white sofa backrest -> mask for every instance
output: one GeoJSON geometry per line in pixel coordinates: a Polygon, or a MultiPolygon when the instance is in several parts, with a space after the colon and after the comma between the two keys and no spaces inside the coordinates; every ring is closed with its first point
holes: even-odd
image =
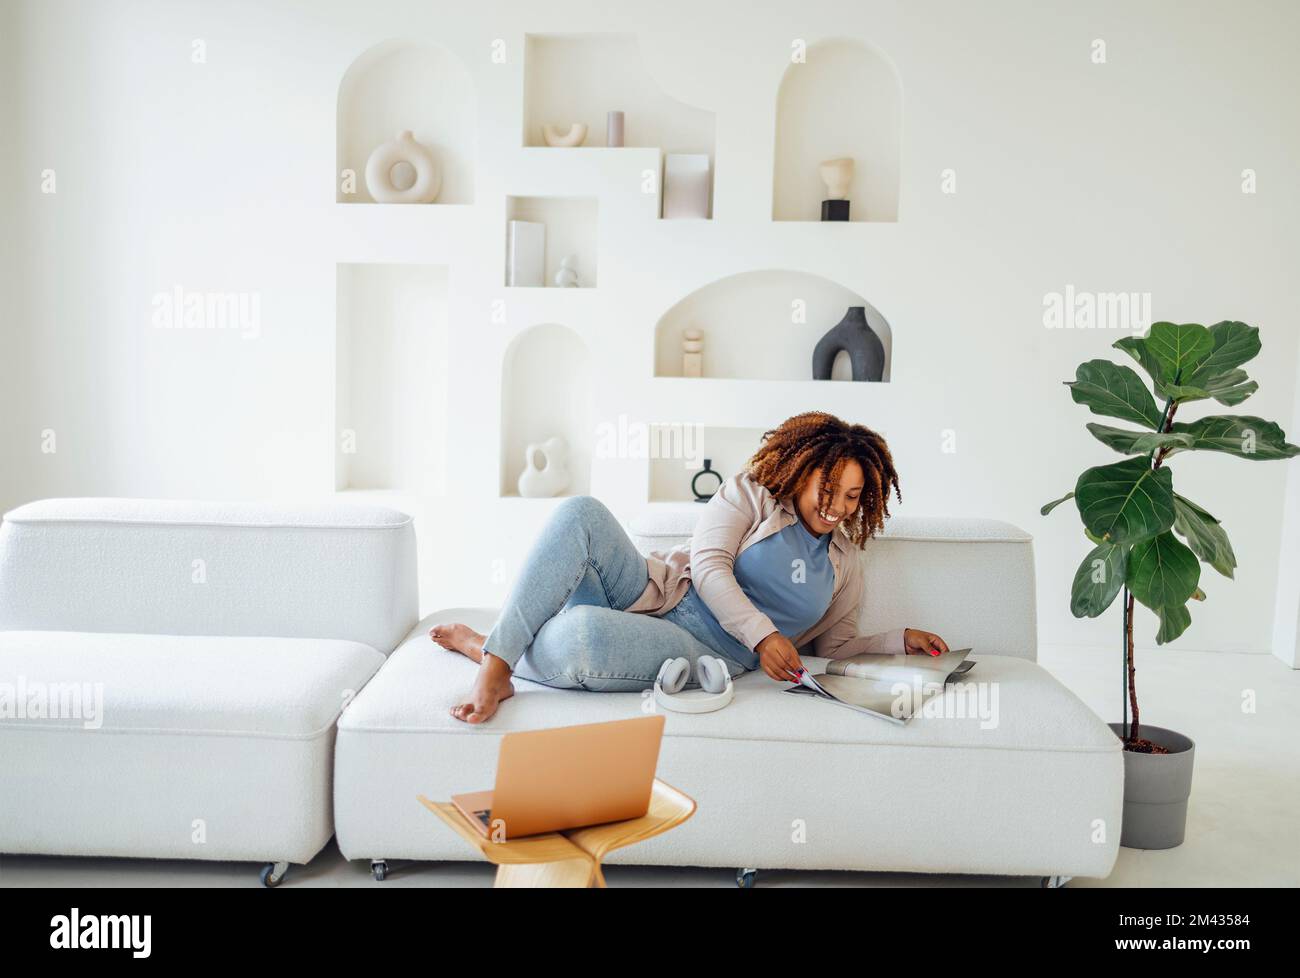
{"type": "Polygon", "coordinates": [[[360,642],[388,654],[419,619],[415,537],[411,516],[378,506],[356,503],[232,503],[123,499],[51,499],[24,505],[6,514],[0,530],[0,630],[52,630],[341,639],[360,642]]]}
{"type": "MultiPolygon", "coordinates": [[[[869,541],[862,552],[865,586],[858,632],[866,635],[899,627],[919,627],[938,633],[953,647],[972,647],[977,654],[1002,654],[1036,661],[1036,615],[1032,536],[1009,523],[988,519],[894,517],[887,520],[885,532],[869,541]]],[[[667,550],[689,539],[703,506],[699,504],[661,504],[630,521],[629,534],[642,553],[667,550]]]]}

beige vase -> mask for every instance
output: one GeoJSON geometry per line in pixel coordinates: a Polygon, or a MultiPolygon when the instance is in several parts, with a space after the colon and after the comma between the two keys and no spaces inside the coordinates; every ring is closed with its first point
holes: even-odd
{"type": "Polygon", "coordinates": [[[377,147],[368,158],[365,169],[366,184],[372,199],[380,203],[432,203],[441,189],[441,172],[431,150],[414,139],[412,131],[404,129],[394,139],[377,147]],[[409,164],[415,172],[415,179],[410,187],[399,189],[393,184],[392,173],[394,168],[401,163],[409,164]]]}

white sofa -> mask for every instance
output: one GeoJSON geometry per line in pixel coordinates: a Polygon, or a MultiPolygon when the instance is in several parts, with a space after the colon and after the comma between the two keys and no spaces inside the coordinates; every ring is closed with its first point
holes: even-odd
{"type": "Polygon", "coordinates": [[[348,699],[368,681],[418,617],[414,531],[409,516],[376,506],[347,504],[278,505],[59,499],[29,504],[6,514],[0,536],[0,852],[260,861],[267,884],[277,883],[290,863],[308,863],[333,833],[331,790],[335,720],[348,699]]]}
{"type": "MultiPolygon", "coordinates": [[[[980,719],[920,716],[903,727],[788,694],[759,671],[740,678],[733,704],[707,716],[668,713],[658,775],[699,801],[695,817],[671,832],[614,853],[609,862],[738,868],[741,885],[752,883],[754,869],[829,869],[1038,876],[1049,886],[1074,876],[1106,877],[1119,851],[1124,770],[1119,740],[1099,718],[1037,663],[1032,542],[1028,534],[1009,524],[985,520],[895,518],[864,553],[867,597],[862,612],[863,633],[907,624],[937,631],[954,647],[972,646],[977,664],[967,680],[997,697],[995,726],[980,719]]],[[[370,860],[379,879],[392,859],[465,860],[477,855],[415,800],[418,792],[434,798],[492,786],[499,741],[504,732],[640,716],[643,695],[556,690],[517,679],[516,693],[485,726],[468,726],[449,717],[448,709],[470,685],[476,668],[469,660],[431,644],[426,631],[435,623],[463,620],[487,632],[496,609],[450,608],[424,618],[339,718],[334,789],[336,837],[345,858],[370,860]]],[[[700,508],[689,504],[657,507],[630,527],[639,548],[664,548],[688,538],[700,508]]]]}

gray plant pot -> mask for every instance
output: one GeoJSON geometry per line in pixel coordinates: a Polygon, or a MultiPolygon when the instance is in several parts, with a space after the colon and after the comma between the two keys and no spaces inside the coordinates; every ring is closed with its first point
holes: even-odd
{"type": "MultiPolygon", "coordinates": [[[[1141,724],[1139,736],[1169,749],[1170,754],[1151,754],[1123,751],[1125,771],[1123,817],[1120,845],[1140,849],[1166,849],[1180,846],[1184,840],[1188,802],[1193,774],[1194,744],[1190,738],[1165,728],[1141,724]]],[[[1110,722],[1109,727],[1122,741],[1124,725],[1110,722]]]]}

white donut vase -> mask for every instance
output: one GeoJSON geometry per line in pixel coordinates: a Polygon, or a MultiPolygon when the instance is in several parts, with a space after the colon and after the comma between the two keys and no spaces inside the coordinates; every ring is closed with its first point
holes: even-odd
{"type": "Polygon", "coordinates": [[[372,198],[379,203],[429,203],[435,200],[441,188],[441,173],[431,150],[414,139],[411,130],[399,132],[395,139],[377,147],[368,158],[365,169],[366,184],[372,198]],[[399,189],[392,183],[392,170],[398,163],[407,163],[415,170],[415,180],[409,188],[399,189]]]}
{"type": "Polygon", "coordinates": [[[552,147],[573,147],[580,146],[584,141],[588,132],[588,126],[584,123],[572,123],[567,129],[554,125],[543,125],[543,135],[546,145],[552,147]]]}

